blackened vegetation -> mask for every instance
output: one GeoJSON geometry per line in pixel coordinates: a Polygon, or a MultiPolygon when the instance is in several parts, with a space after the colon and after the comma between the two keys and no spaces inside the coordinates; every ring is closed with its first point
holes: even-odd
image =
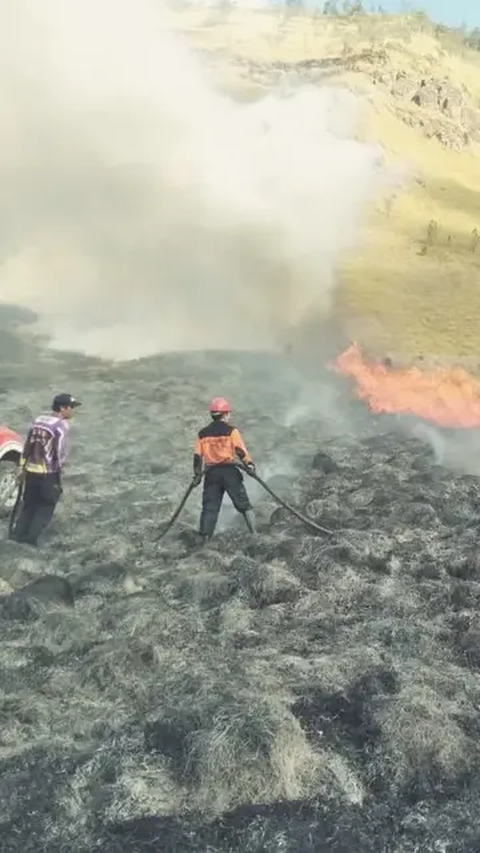
{"type": "Polygon", "coordinates": [[[396,432],[383,432],[367,417],[356,438],[333,436],[319,413],[288,427],[285,417],[301,381],[289,363],[264,356],[175,356],[112,367],[71,356],[36,356],[34,374],[27,371],[24,353],[4,368],[15,380],[4,393],[3,419],[19,429],[58,386],[80,394],[86,403],[76,422],[70,473],[65,479],[65,499],[39,554],[7,542],[0,543],[0,849],[4,852],[146,853],[150,851],[377,853],[474,853],[480,849],[480,560],[478,552],[479,487],[476,479],[438,466],[426,444],[396,432]],[[159,523],[170,516],[191,475],[191,443],[209,397],[217,389],[235,398],[242,430],[260,469],[290,502],[335,533],[331,538],[315,535],[247,483],[257,506],[261,535],[255,542],[246,537],[242,521],[231,517],[206,549],[197,548],[194,531],[200,494],[196,492],[178,524],[158,547],[151,541],[159,523]],[[301,459],[294,475],[286,463],[301,459]]]}

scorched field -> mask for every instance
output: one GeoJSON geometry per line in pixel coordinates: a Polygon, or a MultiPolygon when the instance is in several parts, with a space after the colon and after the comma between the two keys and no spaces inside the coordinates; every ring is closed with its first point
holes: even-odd
{"type": "Polygon", "coordinates": [[[71,391],[85,402],[75,421],[63,501],[38,553],[5,540],[0,543],[1,620],[0,671],[0,847],[3,853],[143,853],[199,851],[253,853],[474,853],[480,849],[480,653],[478,523],[479,488],[476,477],[441,466],[429,443],[411,435],[411,425],[371,416],[361,403],[349,402],[348,379],[305,371],[288,357],[233,353],[169,355],[118,365],[40,349],[4,325],[1,334],[1,421],[24,432],[31,418],[48,405],[54,391],[71,391]],[[206,419],[206,402],[217,392],[232,398],[236,421],[266,482],[290,503],[334,533],[319,536],[280,508],[252,481],[246,482],[255,504],[260,534],[253,539],[228,507],[216,537],[200,549],[195,536],[200,494],[197,490],[171,532],[157,544],[153,536],[173,511],[191,477],[192,441],[206,419]]]}

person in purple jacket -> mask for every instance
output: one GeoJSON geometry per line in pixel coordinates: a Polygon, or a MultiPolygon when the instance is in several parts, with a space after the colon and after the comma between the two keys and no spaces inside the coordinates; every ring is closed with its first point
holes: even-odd
{"type": "Polygon", "coordinates": [[[53,518],[56,506],[62,494],[61,473],[68,454],[68,437],[71,419],[74,411],[81,403],[69,394],[61,393],[54,397],[51,414],[38,416],[31,426],[26,438],[20,463],[21,477],[23,484],[23,498],[21,511],[12,533],[12,538],[17,542],[37,546],[39,538],[53,518]]]}

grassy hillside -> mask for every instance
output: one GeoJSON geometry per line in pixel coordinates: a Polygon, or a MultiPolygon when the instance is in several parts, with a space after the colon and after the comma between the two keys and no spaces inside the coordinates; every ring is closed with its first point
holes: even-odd
{"type": "Polygon", "coordinates": [[[280,66],[285,76],[296,71],[296,80],[344,84],[367,97],[360,136],[381,142],[390,162],[407,168],[407,180],[390,205],[374,210],[355,254],[343,261],[336,305],[348,334],[373,350],[403,358],[468,358],[476,368],[480,323],[480,215],[480,54],[468,48],[458,34],[437,29],[421,16],[354,16],[346,18],[233,10],[190,9],[172,13],[172,25],[185,34],[194,46],[214,58],[216,81],[241,97],[255,97],[274,84],[275,72],[280,66]]]}
{"type": "MultiPolygon", "coordinates": [[[[72,429],[72,451],[64,477],[65,493],[38,552],[7,540],[7,518],[0,519],[0,853],[423,853],[477,853],[480,849],[480,570],[478,534],[480,431],[435,430],[413,418],[376,417],[352,396],[350,382],[292,354],[224,351],[176,353],[117,363],[49,349],[16,324],[30,318],[10,308],[0,309],[0,419],[22,432],[55,391],[69,389],[84,401],[72,429]],[[260,534],[251,538],[227,501],[214,539],[200,548],[196,533],[202,491],[195,490],[174,527],[159,542],[156,536],[181,499],[192,472],[192,441],[206,418],[206,401],[218,391],[234,401],[234,416],[264,479],[282,498],[329,532],[322,535],[284,510],[255,480],[247,480],[260,534]]],[[[475,57],[404,20],[313,21],[234,12],[228,18],[202,10],[172,13],[172,19],[199,48],[210,51],[212,72],[224,87],[253,98],[303,56],[322,60],[301,66],[301,77],[333,78],[372,95],[359,134],[383,141],[389,157],[413,163],[412,180],[390,205],[373,211],[357,254],[342,261],[336,307],[346,330],[372,348],[404,355],[476,356],[480,246],[473,252],[478,177],[475,57]],[[454,92],[443,83],[440,106],[416,106],[437,91],[420,80],[448,73],[454,92]]]]}

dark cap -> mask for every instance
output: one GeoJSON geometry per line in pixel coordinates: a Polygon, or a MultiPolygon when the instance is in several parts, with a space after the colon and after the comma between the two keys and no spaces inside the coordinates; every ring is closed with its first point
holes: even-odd
{"type": "Polygon", "coordinates": [[[82,405],[80,401],[76,400],[73,396],[67,393],[60,393],[55,396],[53,401],[52,408],[53,411],[59,411],[61,408],[66,407],[76,408],[82,405]]]}

